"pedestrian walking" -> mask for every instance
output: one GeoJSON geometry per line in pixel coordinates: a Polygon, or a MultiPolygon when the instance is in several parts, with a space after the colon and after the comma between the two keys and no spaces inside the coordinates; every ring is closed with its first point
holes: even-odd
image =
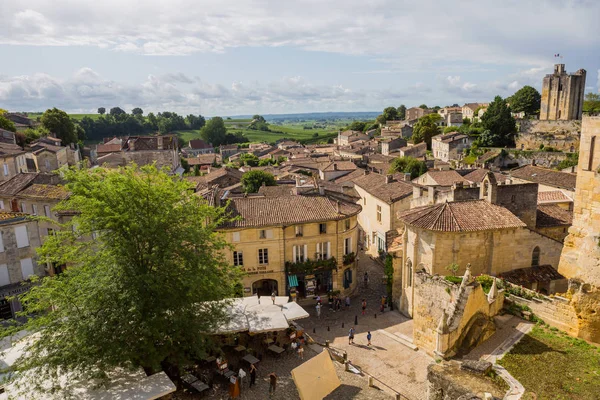
{"type": "Polygon", "coordinates": [[[317,304],[321,304],[321,299],[320,295],[317,295],[316,300],[317,304]]]}
{"type": "Polygon", "coordinates": [[[297,351],[298,353],[299,358],[302,360],[303,360],[304,347],[303,346],[299,346],[297,351]]]}
{"type": "Polygon", "coordinates": [[[381,300],[380,309],[381,313],[383,313],[385,308],[386,300],[386,296],[384,295],[382,295],[381,300]]]}
{"type": "Polygon", "coordinates": [[[365,272],[363,279],[364,280],[364,284],[365,288],[368,287],[369,278],[368,273],[369,272],[365,272]]]}
{"type": "Polygon", "coordinates": [[[249,387],[252,387],[254,384],[255,386],[256,376],[257,370],[254,364],[251,364],[250,369],[250,382],[249,387]]]}
{"type": "Polygon", "coordinates": [[[317,316],[320,320],[321,312],[321,307],[320,303],[317,303],[316,308],[317,316]]]}
{"type": "Polygon", "coordinates": [[[363,298],[362,301],[362,314],[364,317],[366,310],[366,305],[367,307],[366,299],[363,298]]]}
{"type": "Polygon", "coordinates": [[[246,379],[245,379],[247,375],[243,368],[240,368],[238,372],[239,382],[240,382],[239,386],[241,390],[244,386],[246,379]]]}
{"type": "Polygon", "coordinates": [[[354,344],[354,340],[355,328],[353,327],[351,327],[349,331],[349,336],[348,334],[349,340],[349,345],[352,344],[354,344]]]}
{"type": "Polygon", "coordinates": [[[345,304],[347,310],[350,306],[350,297],[348,296],[347,295],[345,299],[345,304]]]}
{"type": "Polygon", "coordinates": [[[371,340],[372,336],[370,331],[368,331],[367,338],[368,342],[368,346],[371,346],[371,340]]]}
{"type": "Polygon", "coordinates": [[[336,296],[335,301],[335,307],[337,311],[341,311],[341,300],[339,296],[336,296]]]}
{"type": "Polygon", "coordinates": [[[276,388],[277,380],[277,375],[273,372],[269,374],[269,397],[272,397],[275,392],[276,388]]]}
{"type": "Polygon", "coordinates": [[[330,291],[328,298],[328,303],[330,311],[333,310],[334,304],[334,299],[332,294],[330,291]]]}

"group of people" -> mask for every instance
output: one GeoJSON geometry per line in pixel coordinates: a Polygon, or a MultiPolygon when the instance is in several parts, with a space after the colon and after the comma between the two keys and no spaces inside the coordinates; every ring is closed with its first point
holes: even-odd
{"type": "MultiPolygon", "coordinates": [[[[342,310],[342,299],[338,294],[334,295],[330,292],[328,296],[328,300],[329,310],[334,312],[342,310]]],[[[315,308],[316,308],[317,317],[320,318],[321,314],[322,307],[322,302],[321,297],[317,294],[316,300],[316,304],[315,308]]],[[[349,310],[350,304],[350,297],[346,295],[345,300],[345,308],[349,310]]]]}
{"type": "MultiPolygon", "coordinates": [[[[349,341],[349,345],[355,344],[354,343],[354,339],[355,333],[356,331],[354,326],[350,328],[348,336],[349,341]]],[[[368,340],[367,346],[371,346],[371,343],[372,335],[370,331],[371,330],[367,331],[367,342],[368,340]]]]}

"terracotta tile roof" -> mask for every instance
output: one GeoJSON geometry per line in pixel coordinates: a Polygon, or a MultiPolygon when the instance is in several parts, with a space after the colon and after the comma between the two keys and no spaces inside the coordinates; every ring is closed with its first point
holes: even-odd
{"type": "Polygon", "coordinates": [[[184,159],[187,161],[190,166],[200,165],[211,164],[216,160],[216,154],[203,154],[198,156],[184,159]]]}
{"type": "Polygon", "coordinates": [[[359,187],[375,197],[390,204],[406,197],[412,196],[413,191],[413,187],[412,183],[396,180],[386,184],[386,176],[372,173],[367,175],[363,175],[353,180],[355,186],[359,187]]]}
{"type": "Polygon", "coordinates": [[[345,136],[348,137],[356,135],[363,135],[363,132],[360,131],[348,130],[340,133],[341,136],[345,136]]]}
{"type": "Polygon", "coordinates": [[[328,162],[321,165],[319,169],[322,171],[328,172],[337,170],[340,171],[353,171],[357,169],[357,165],[350,161],[336,161],[330,163],[328,162]]]}
{"type": "Polygon", "coordinates": [[[24,154],[25,152],[21,147],[15,144],[5,143],[0,143],[0,156],[9,155],[15,156],[17,155],[24,154]]]}
{"type": "Polygon", "coordinates": [[[0,184],[0,196],[11,197],[16,195],[31,184],[57,184],[60,179],[59,175],[39,173],[21,173],[0,184]]]}
{"type": "Polygon", "coordinates": [[[53,153],[59,152],[61,150],[66,148],[64,147],[55,145],[40,141],[37,142],[33,143],[32,142],[31,147],[34,153],[38,153],[43,151],[45,150],[49,151],[53,153]]]}
{"type": "Polygon", "coordinates": [[[239,219],[226,223],[222,228],[236,228],[270,226],[284,225],[336,220],[340,220],[359,213],[362,208],[356,204],[345,202],[337,202],[325,196],[315,196],[293,195],[278,197],[253,197],[231,198],[228,208],[233,218],[239,215],[239,219]],[[339,203],[339,213],[336,207],[339,203]]]}
{"type": "Polygon", "coordinates": [[[189,141],[189,147],[192,149],[210,149],[214,147],[201,139],[193,139],[189,141]]]}
{"type": "Polygon", "coordinates": [[[365,175],[365,170],[358,168],[357,169],[347,174],[337,178],[331,180],[331,182],[339,184],[347,182],[350,182],[364,175],[365,175]]]}
{"type": "MultiPolygon", "coordinates": [[[[482,182],[485,177],[489,171],[488,169],[481,168],[472,171],[462,177],[471,182],[478,183],[482,182]]],[[[494,173],[497,182],[503,182],[509,177],[500,173],[494,173]]]]}
{"type": "Polygon", "coordinates": [[[217,168],[219,169],[214,169],[209,173],[205,175],[201,176],[189,176],[184,179],[194,183],[199,186],[209,186],[215,183],[219,179],[228,176],[235,180],[241,180],[243,173],[237,170],[228,168],[217,168]]]}
{"type": "Polygon", "coordinates": [[[25,197],[35,199],[45,199],[62,200],[67,198],[69,194],[63,186],[43,184],[33,184],[20,192],[19,195],[21,197],[25,197]]]}
{"type": "Polygon", "coordinates": [[[117,152],[121,151],[121,144],[101,144],[97,145],[97,153],[100,154],[108,153],[117,152]]]}
{"type": "Polygon", "coordinates": [[[573,216],[573,212],[560,207],[554,204],[546,204],[544,205],[538,205],[537,210],[536,227],[540,228],[547,227],[551,227],[568,226],[572,225],[573,216]]]}
{"type": "Polygon", "coordinates": [[[543,265],[541,266],[537,266],[517,269],[499,274],[498,277],[516,285],[525,286],[535,282],[546,282],[561,279],[567,279],[550,265],[543,265]]]}
{"type": "Polygon", "coordinates": [[[571,198],[558,189],[553,191],[548,191],[538,192],[538,204],[543,203],[567,202],[574,202],[571,198]]]}
{"type": "Polygon", "coordinates": [[[504,207],[492,204],[484,200],[473,200],[458,202],[442,203],[434,205],[415,208],[398,214],[399,219],[409,225],[429,230],[445,232],[465,232],[504,229],[526,227],[526,224],[504,207]]]}
{"type": "Polygon", "coordinates": [[[293,194],[292,192],[296,185],[279,185],[277,186],[261,186],[259,189],[258,194],[267,197],[276,197],[289,196],[293,194]]]}
{"type": "Polygon", "coordinates": [[[485,152],[485,153],[477,158],[477,161],[481,163],[484,163],[491,160],[500,155],[500,151],[498,150],[492,150],[485,152]]]}
{"type": "Polygon", "coordinates": [[[0,221],[5,222],[7,222],[14,219],[21,219],[28,216],[28,214],[19,212],[1,211],[0,212],[0,221]]]}
{"type": "Polygon", "coordinates": [[[437,185],[442,186],[451,186],[457,182],[470,183],[466,179],[462,177],[459,173],[454,170],[450,170],[446,171],[429,171],[426,173],[437,185]]]}
{"type": "Polygon", "coordinates": [[[574,191],[576,184],[576,174],[557,171],[553,170],[530,165],[529,165],[511,170],[511,176],[521,179],[545,185],[574,191]]]}

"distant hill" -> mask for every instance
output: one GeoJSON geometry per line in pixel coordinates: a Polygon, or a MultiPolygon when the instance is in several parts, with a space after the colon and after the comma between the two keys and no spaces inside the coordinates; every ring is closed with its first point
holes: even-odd
{"type": "MultiPolygon", "coordinates": [[[[310,121],[317,121],[321,120],[325,121],[340,120],[373,120],[382,112],[315,112],[313,113],[304,113],[282,114],[263,114],[262,116],[268,121],[276,122],[277,121],[289,121],[302,122],[303,120],[310,121]]],[[[237,115],[235,116],[228,116],[229,118],[236,119],[245,119],[252,118],[252,115],[237,115]]]]}

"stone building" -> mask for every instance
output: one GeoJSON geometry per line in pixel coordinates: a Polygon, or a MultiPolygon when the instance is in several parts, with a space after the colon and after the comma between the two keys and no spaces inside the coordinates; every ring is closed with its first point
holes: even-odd
{"type": "Polygon", "coordinates": [[[558,171],[533,165],[524,165],[526,166],[516,168],[510,171],[510,178],[516,183],[524,183],[529,182],[534,183],[538,183],[538,192],[559,192],[573,199],[575,191],[577,175],[572,173],[558,171]]]}
{"type": "Polygon", "coordinates": [[[14,318],[15,313],[22,310],[22,306],[18,298],[8,299],[12,296],[24,293],[31,287],[25,283],[32,275],[44,276],[46,272],[44,266],[37,263],[35,249],[41,245],[37,221],[29,219],[27,214],[1,210],[0,215],[0,319],[4,320],[14,318]]]}
{"type": "Polygon", "coordinates": [[[476,120],[479,116],[479,112],[477,115],[476,113],[479,109],[487,107],[490,104],[486,103],[466,103],[462,108],[462,117],[464,118],[468,118],[472,121],[476,120]]]}
{"type": "Polygon", "coordinates": [[[373,256],[378,256],[380,251],[385,252],[389,243],[390,234],[395,236],[401,224],[397,218],[397,213],[409,209],[413,191],[413,186],[410,181],[410,174],[407,182],[403,180],[404,176],[400,174],[394,175],[367,174],[353,180],[354,188],[360,197],[359,203],[363,209],[358,216],[359,224],[364,235],[363,242],[367,252],[373,256]]]}
{"type": "Polygon", "coordinates": [[[359,205],[339,200],[333,197],[320,194],[302,194],[301,189],[313,190],[313,187],[295,187],[294,194],[272,197],[255,196],[231,198],[228,206],[232,216],[239,217],[218,228],[233,248],[224,255],[231,264],[241,267],[245,274],[243,279],[244,295],[269,295],[273,292],[280,295],[289,294],[292,287],[302,297],[337,289],[343,293],[351,291],[357,284],[355,257],[357,253],[358,231],[357,216],[362,209],[359,205]]]}
{"type": "Polygon", "coordinates": [[[340,146],[347,146],[356,141],[361,140],[368,140],[369,136],[360,131],[346,130],[348,131],[343,131],[338,133],[336,144],[340,146]]]}
{"type": "Polygon", "coordinates": [[[471,146],[472,140],[469,136],[456,132],[445,134],[437,135],[432,138],[432,153],[435,158],[443,161],[458,160],[462,159],[463,151],[471,146]]]}
{"type": "Polygon", "coordinates": [[[15,144],[4,143],[0,143],[0,162],[2,165],[2,172],[0,175],[0,183],[8,180],[20,173],[27,172],[26,153],[21,147],[15,144]]]}
{"type": "Polygon", "coordinates": [[[176,135],[158,135],[156,136],[130,136],[122,138],[105,139],[104,143],[97,146],[97,164],[109,167],[119,167],[134,163],[140,166],[148,165],[155,163],[158,168],[167,167],[171,173],[180,175],[184,172],[180,165],[178,139],[176,135]]]}
{"type": "Polygon", "coordinates": [[[215,152],[214,147],[210,144],[201,139],[193,139],[189,141],[188,146],[182,149],[182,152],[186,154],[189,157],[194,157],[203,154],[211,154],[215,152]]]}
{"type": "Polygon", "coordinates": [[[74,145],[68,146],[61,146],[61,140],[53,137],[43,137],[30,145],[31,150],[27,157],[32,159],[35,164],[36,171],[47,173],[54,171],[66,165],[75,166],[81,161],[81,156],[78,147],[74,145]]]}
{"type": "Polygon", "coordinates": [[[577,181],[574,202],[573,224],[566,239],[559,266],[559,272],[569,279],[573,286],[571,303],[577,315],[575,330],[577,336],[600,343],[600,275],[600,116],[583,116],[581,141],[577,174],[577,181]]]}
{"type": "Polygon", "coordinates": [[[428,109],[424,109],[420,107],[412,107],[408,109],[407,108],[406,113],[405,120],[409,121],[416,120],[428,114],[430,114],[434,112],[433,110],[428,109]]]}
{"type": "Polygon", "coordinates": [[[545,76],[543,80],[541,99],[540,120],[566,120],[581,119],[583,110],[584,94],[585,89],[586,71],[581,69],[573,74],[568,74],[565,70],[565,64],[556,64],[554,67],[554,72],[545,76]]]}
{"type": "Polygon", "coordinates": [[[381,153],[386,156],[395,150],[399,149],[406,146],[407,144],[406,140],[401,137],[395,137],[385,137],[380,141],[381,147],[381,153]]]}

